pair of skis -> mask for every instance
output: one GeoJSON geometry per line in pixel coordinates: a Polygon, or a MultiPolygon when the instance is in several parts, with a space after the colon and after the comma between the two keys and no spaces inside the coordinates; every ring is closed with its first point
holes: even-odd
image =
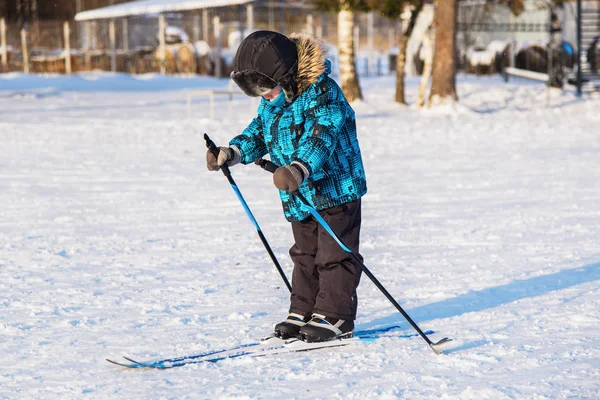
{"type": "MultiPolygon", "coordinates": [[[[377,287],[390,302],[437,355],[440,355],[446,346],[452,339],[446,337],[436,342],[432,342],[411,317],[406,312],[363,262],[359,255],[350,249],[331,228],[327,222],[302,194],[297,189],[288,193],[294,196],[307,207],[313,217],[339,245],[341,249],[348,253],[354,261],[377,287]]],[[[226,163],[220,167],[236,195],[242,204],[246,213],[254,225],[258,234],[274,264],[290,292],[292,291],[292,287],[286,277],[273,252],[244,199],[233,179],[226,163]]],[[[278,166],[268,160],[258,158],[254,163],[266,171],[273,173],[277,170],[278,166]]],[[[219,149],[205,132],[204,137],[208,149],[217,159],[219,156],[219,149]]]]}
{"type": "MultiPolygon", "coordinates": [[[[229,348],[210,351],[192,355],[147,361],[138,361],[130,357],[122,356],[128,363],[106,359],[110,363],[130,369],[167,369],[189,365],[205,363],[214,363],[225,360],[246,357],[260,357],[288,353],[305,352],[314,350],[353,345],[374,341],[385,334],[400,328],[398,325],[381,328],[356,332],[352,338],[338,339],[322,342],[308,343],[298,339],[283,340],[273,336],[265,338],[258,342],[243,344],[229,348]]],[[[413,333],[405,333],[398,335],[390,335],[390,337],[408,338],[418,336],[413,333]]],[[[427,334],[435,333],[428,330],[427,334]]]]}
{"type": "MultiPolygon", "coordinates": [[[[244,344],[227,349],[216,350],[198,354],[152,361],[139,361],[123,356],[127,363],[106,359],[111,363],[128,368],[144,368],[165,369],[194,364],[216,362],[223,360],[244,357],[256,357],[293,352],[307,351],[325,348],[345,346],[361,342],[373,341],[382,333],[399,327],[396,326],[368,331],[356,332],[353,338],[345,339],[337,339],[325,342],[307,343],[297,339],[286,341],[276,338],[271,338],[254,343],[244,344]]],[[[398,337],[405,337],[420,336],[436,354],[440,355],[445,347],[453,339],[445,338],[433,343],[427,335],[433,334],[433,331],[423,332],[419,327],[364,264],[360,258],[350,249],[343,242],[298,190],[291,193],[307,206],[312,215],[327,231],[343,250],[349,253],[356,263],[415,330],[418,334],[403,334],[398,337]]],[[[222,165],[221,169],[241,202],[247,214],[254,225],[268,253],[289,290],[291,291],[291,286],[270,247],[267,241],[233,179],[227,165],[222,165]]],[[[267,160],[259,159],[255,163],[264,169],[272,173],[277,169],[276,165],[267,160]]],[[[205,134],[206,146],[217,158],[219,150],[211,139],[205,134]]]]}
{"type": "MultiPolygon", "coordinates": [[[[288,193],[294,196],[307,207],[313,217],[328,233],[338,244],[342,250],[346,251],[353,260],[399,312],[437,355],[441,354],[446,346],[452,339],[445,337],[436,342],[432,342],[416,323],[405,311],[363,262],[361,258],[344,243],[319,213],[301,193],[297,188],[296,190],[288,193]]],[[[279,272],[286,285],[291,293],[292,289],[286,276],[273,253],[267,241],[231,175],[227,164],[223,164],[220,168],[223,173],[226,177],[244,208],[248,216],[254,225],[264,246],[279,272]]],[[[268,172],[275,173],[278,166],[271,161],[259,158],[254,162],[259,166],[268,172]]],[[[218,159],[219,153],[219,149],[205,132],[204,137],[207,147],[212,154],[218,159]]]]}

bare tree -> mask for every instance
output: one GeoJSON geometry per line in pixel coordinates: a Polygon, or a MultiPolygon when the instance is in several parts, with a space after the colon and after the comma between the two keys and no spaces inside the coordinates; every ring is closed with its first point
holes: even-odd
{"type": "Polygon", "coordinates": [[[399,43],[399,49],[396,68],[396,83],[395,102],[402,104],[406,104],[405,95],[405,87],[404,83],[406,60],[406,55],[408,46],[408,42],[416,24],[417,19],[424,5],[424,0],[417,0],[419,1],[405,2],[408,7],[410,7],[410,17],[406,29],[402,31],[399,43]]]}
{"type": "Polygon", "coordinates": [[[410,16],[405,29],[401,29],[399,33],[399,48],[396,65],[396,84],[395,101],[401,104],[406,104],[405,97],[405,88],[404,83],[406,60],[406,56],[409,40],[416,24],[417,19],[421,11],[426,0],[366,0],[366,6],[371,10],[376,11],[391,21],[398,21],[404,12],[409,12],[410,16]]]}
{"type": "Polygon", "coordinates": [[[453,102],[458,100],[456,89],[456,32],[457,0],[435,0],[435,9],[434,26],[435,32],[434,55],[432,87],[430,92],[429,103],[434,104],[440,103],[449,100],[453,102]]]}

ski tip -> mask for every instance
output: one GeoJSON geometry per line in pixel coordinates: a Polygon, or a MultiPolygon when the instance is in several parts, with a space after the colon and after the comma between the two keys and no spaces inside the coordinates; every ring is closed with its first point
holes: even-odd
{"type": "Polygon", "coordinates": [[[141,367],[152,367],[152,365],[143,362],[137,361],[129,357],[125,356],[123,356],[124,359],[135,364],[136,366],[141,367]]]}
{"type": "Polygon", "coordinates": [[[104,359],[107,361],[112,364],[126,368],[136,368],[136,366],[134,365],[126,364],[109,359],[104,359]]]}
{"type": "Polygon", "coordinates": [[[172,365],[168,363],[162,362],[145,362],[137,361],[129,357],[125,356],[123,356],[123,358],[133,363],[136,368],[146,368],[161,369],[165,369],[172,368],[172,365]]]}
{"type": "Polygon", "coordinates": [[[454,341],[451,339],[446,337],[435,343],[431,343],[430,346],[437,355],[440,355],[443,351],[448,343],[454,341]]]}

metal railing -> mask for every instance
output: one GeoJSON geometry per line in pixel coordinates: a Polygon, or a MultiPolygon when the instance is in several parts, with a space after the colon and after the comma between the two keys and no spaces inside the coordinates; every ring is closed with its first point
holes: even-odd
{"type": "MultiPolygon", "coordinates": [[[[233,97],[242,95],[246,97],[248,96],[244,93],[234,89],[234,81],[230,80],[227,90],[217,89],[213,89],[191,90],[187,92],[187,115],[190,120],[193,116],[193,97],[208,97],[209,103],[209,115],[210,119],[215,119],[215,96],[227,96],[227,110],[228,120],[233,118],[233,97]]],[[[256,102],[256,98],[249,98],[250,112],[255,114],[257,107],[256,102]]]]}

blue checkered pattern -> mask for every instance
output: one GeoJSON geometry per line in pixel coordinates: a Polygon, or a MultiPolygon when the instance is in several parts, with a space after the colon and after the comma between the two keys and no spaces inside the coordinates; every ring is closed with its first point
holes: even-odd
{"type": "MultiPolygon", "coordinates": [[[[288,165],[295,161],[302,163],[310,173],[309,177],[298,189],[316,210],[322,210],[356,200],[367,192],[366,179],[356,132],[355,114],[336,82],[328,76],[331,70],[331,63],[326,59],[326,72],[313,83],[292,103],[282,107],[273,106],[266,100],[262,99],[257,116],[242,133],[231,140],[230,145],[235,146],[240,150],[242,163],[249,164],[269,153],[272,162],[280,166],[288,165]]],[[[300,221],[310,216],[310,212],[297,198],[283,191],[279,191],[287,221],[300,221]]]]}

